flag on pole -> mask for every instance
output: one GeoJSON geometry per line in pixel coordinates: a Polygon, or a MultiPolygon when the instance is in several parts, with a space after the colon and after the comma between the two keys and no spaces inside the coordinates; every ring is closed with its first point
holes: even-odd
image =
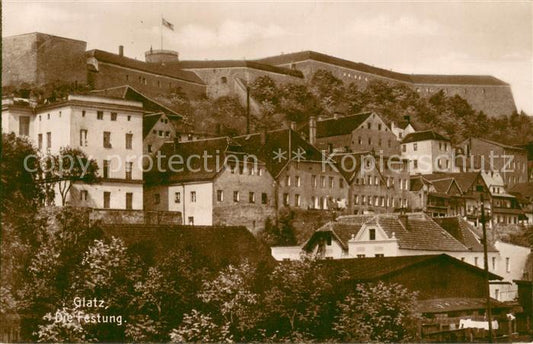
{"type": "Polygon", "coordinates": [[[174,31],[174,25],[163,18],[162,19],[162,25],[173,31],[174,31]]]}

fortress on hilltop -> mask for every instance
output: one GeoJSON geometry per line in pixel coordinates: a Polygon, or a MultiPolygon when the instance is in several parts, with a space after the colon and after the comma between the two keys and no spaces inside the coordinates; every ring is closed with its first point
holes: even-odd
{"type": "Polygon", "coordinates": [[[305,82],[319,69],[327,70],[346,83],[354,83],[363,89],[371,80],[381,80],[391,83],[408,85],[425,97],[429,97],[442,89],[448,95],[459,95],[464,98],[477,110],[481,110],[490,116],[509,114],[516,110],[510,84],[489,75],[460,75],[404,74],[312,51],[306,51],[279,55],[253,60],[179,60],[178,52],[170,50],[150,50],[145,53],[145,62],[126,57],[122,45],[116,54],[96,49],[86,51],[87,42],[40,33],[29,33],[2,38],[2,86],[41,85],[54,82],[86,84],[95,90],[117,86],[130,85],[143,92],[154,95],[172,91],[179,87],[190,97],[207,96],[213,98],[228,95],[235,95],[245,103],[247,85],[258,77],[267,75],[279,83],[290,82],[294,83],[305,82]]]}

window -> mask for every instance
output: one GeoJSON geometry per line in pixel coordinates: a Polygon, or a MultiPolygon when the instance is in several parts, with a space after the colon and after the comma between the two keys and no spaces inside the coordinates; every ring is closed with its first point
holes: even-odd
{"type": "Polygon", "coordinates": [[[239,202],[240,200],[240,196],[239,191],[234,191],[233,194],[233,201],[235,202],[239,202]]]}
{"type": "Polygon", "coordinates": [[[148,152],[151,153],[152,151],[152,145],[149,144],[147,147],[148,152]]]}
{"type": "Polygon", "coordinates": [[[290,176],[286,176],[286,180],[285,182],[286,186],[290,186],[291,184],[291,180],[290,176]]]}
{"type": "Polygon", "coordinates": [[[103,178],[109,178],[109,167],[110,161],[108,160],[103,160],[103,178]]]}
{"type": "Polygon", "coordinates": [[[417,143],[414,143],[413,146],[413,150],[416,151],[417,151],[417,143]]]}
{"type": "Polygon", "coordinates": [[[127,210],[131,210],[132,209],[133,193],[128,193],[130,192],[126,193],[126,208],[127,210]]]}
{"type": "Polygon", "coordinates": [[[369,240],[376,240],[376,230],[374,229],[369,229],[369,240]]]}
{"type": "Polygon", "coordinates": [[[380,137],[378,140],[378,146],[382,146],[382,140],[380,137]]]}
{"type": "Polygon", "coordinates": [[[361,145],[362,143],[362,138],[360,135],[358,138],[358,144],[361,145]]]}
{"type": "Polygon", "coordinates": [[[103,208],[107,209],[110,208],[110,201],[111,193],[109,192],[104,192],[104,195],[103,208]]]}
{"type": "Polygon", "coordinates": [[[340,178],[339,179],[339,186],[340,188],[344,188],[344,181],[342,177],[340,178]]]}
{"type": "Polygon", "coordinates": [[[41,150],[42,148],[43,141],[43,137],[42,134],[38,134],[38,149],[41,150]]]}
{"type": "Polygon", "coordinates": [[[402,146],[402,152],[406,152],[406,146],[404,143],[402,146]]]}
{"type": "Polygon", "coordinates": [[[370,129],[371,129],[371,123],[369,123],[371,122],[367,123],[367,128],[370,129]]]}
{"type": "Polygon", "coordinates": [[[506,257],[506,271],[507,273],[511,272],[510,259],[509,257],[506,257]]]}
{"type": "Polygon", "coordinates": [[[87,201],[88,197],[88,191],[86,190],[81,190],[80,193],[80,200],[83,201],[87,201]]]}
{"type": "Polygon", "coordinates": [[[384,257],[384,254],[375,254],[375,257],[384,257]]]}
{"type": "Polygon", "coordinates": [[[175,199],[175,203],[177,204],[181,203],[181,192],[175,192],[175,196],[174,194],[175,198],[173,199],[175,199]]]}
{"type": "Polygon", "coordinates": [[[253,192],[249,192],[249,203],[255,203],[255,193],[253,192]]]}
{"type": "Polygon", "coordinates": [[[267,193],[262,193],[261,196],[261,203],[263,204],[267,204],[268,202],[268,197],[267,193]]]}
{"type": "Polygon", "coordinates": [[[132,170],[133,162],[126,162],[125,169],[125,179],[127,180],[131,180],[132,178],[132,170]]]}
{"type": "Polygon", "coordinates": [[[288,206],[289,204],[290,198],[288,193],[284,193],[283,196],[283,204],[284,206],[288,206]]]}
{"type": "Polygon", "coordinates": [[[321,176],[320,179],[322,189],[323,188],[327,187],[326,186],[326,180],[325,176],[321,176]]]}
{"type": "Polygon", "coordinates": [[[107,131],[104,131],[103,134],[103,147],[106,148],[112,148],[111,141],[111,133],[107,131]]]}
{"type": "Polygon", "coordinates": [[[312,175],[311,180],[312,187],[315,188],[317,187],[317,179],[316,175],[312,175]]]}
{"type": "Polygon", "coordinates": [[[382,130],[382,124],[378,124],[378,130],[382,130]]]}
{"type": "Polygon", "coordinates": [[[127,121],[131,121],[131,115],[128,115],[127,117],[127,121]]]}
{"type": "Polygon", "coordinates": [[[477,266],[478,266],[478,257],[474,257],[474,265],[477,266]]]}
{"type": "Polygon", "coordinates": [[[129,133],[128,132],[125,136],[125,145],[126,149],[132,149],[132,144],[133,134],[129,133]]]}
{"type": "Polygon", "coordinates": [[[368,141],[368,145],[372,145],[372,140],[369,136],[368,141]]]}
{"type": "Polygon", "coordinates": [[[159,203],[160,205],[160,195],[161,194],[158,193],[154,194],[154,204],[158,205],[159,203]]]}
{"type": "Polygon", "coordinates": [[[295,183],[296,185],[294,186],[299,187],[301,186],[301,181],[300,176],[296,176],[295,179],[295,183]]]}
{"type": "Polygon", "coordinates": [[[191,191],[190,194],[190,199],[191,203],[195,203],[197,198],[196,197],[196,191],[191,191]]]}
{"type": "Polygon", "coordinates": [[[333,188],[334,182],[334,178],[330,176],[329,179],[329,188],[333,188]]]}
{"type": "Polygon", "coordinates": [[[117,119],[117,114],[116,112],[112,112],[111,115],[111,121],[116,121],[117,119]]]}
{"type": "Polygon", "coordinates": [[[84,110],[82,110],[82,117],[85,117],[86,113],[86,111],[84,110]]]}
{"type": "Polygon", "coordinates": [[[103,111],[97,111],[97,120],[103,120],[103,111]]]}
{"type": "Polygon", "coordinates": [[[50,149],[51,147],[52,141],[51,132],[47,132],[47,149],[50,149]]]}
{"type": "Polygon", "coordinates": [[[87,138],[88,130],[86,129],[80,129],[80,146],[86,146],[88,145],[87,138]]]}
{"type": "Polygon", "coordinates": [[[194,218],[193,216],[189,216],[188,219],[188,225],[193,226],[194,226],[194,218]]]}
{"type": "Polygon", "coordinates": [[[495,270],[496,268],[496,257],[492,257],[492,269],[495,270]]]}
{"type": "Polygon", "coordinates": [[[165,137],[170,137],[170,131],[165,131],[165,137]]]}
{"type": "Polygon", "coordinates": [[[50,120],[50,113],[47,114],[47,119],[50,120]]]}
{"type": "Polygon", "coordinates": [[[359,196],[358,195],[354,195],[354,203],[356,206],[359,202],[359,196]]]}
{"type": "Polygon", "coordinates": [[[417,160],[413,160],[413,167],[414,169],[418,168],[418,161],[417,160]]]}
{"type": "Polygon", "coordinates": [[[301,202],[301,198],[299,194],[296,194],[295,196],[295,200],[294,204],[296,207],[300,207],[301,202]]]}
{"type": "Polygon", "coordinates": [[[221,82],[222,84],[226,84],[227,82],[227,77],[221,77],[221,82]]]}
{"type": "Polygon", "coordinates": [[[19,135],[24,136],[29,136],[30,117],[28,116],[20,116],[19,119],[19,135]]]}
{"type": "Polygon", "coordinates": [[[365,254],[357,254],[357,258],[365,258],[365,254]]]}

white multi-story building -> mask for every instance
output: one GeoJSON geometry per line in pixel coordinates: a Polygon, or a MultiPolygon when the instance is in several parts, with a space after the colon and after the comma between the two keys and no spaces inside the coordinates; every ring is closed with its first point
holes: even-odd
{"type": "MultiPolygon", "coordinates": [[[[70,95],[66,100],[44,105],[33,106],[21,100],[11,99],[4,99],[2,103],[2,131],[28,137],[43,154],[58,154],[63,147],[79,148],[98,163],[100,182],[94,184],[74,183],[67,198],[69,204],[99,208],[122,209],[143,209],[143,184],[142,165],[143,143],[143,103],[99,96],[70,95]]],[[[56,204],[61,205],[61,199],[56,191],[56,204]]]]}
{"type": "Polygon", "coordinates": [[[450,140],[443,136],[433,131],[421,131],[407,134],[401,142],[401,157],[410,160],[410,172],[412,175],[419,174],[429,174],[437,172],[453,172],[453,151],[450,140]]]}

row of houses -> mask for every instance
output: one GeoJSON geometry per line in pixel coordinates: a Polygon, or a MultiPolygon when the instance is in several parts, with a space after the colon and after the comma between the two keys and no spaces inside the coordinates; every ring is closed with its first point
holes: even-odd
{"type": "Polygon", "coordinates": [[[72,189],[68,203],[97,208],[158,210],[181,212],[185,224],[206,225],[218,224],[243,225],[254,231],[260,230],[268,217],[274,218],[281,207],[289,207],[310,210],[333,210],[346,214],[387,213],[403,210],[421,211],[434,216],[463,216],[477,226],[479,222],[481,198],[490,217],[489,226],[516,224],[526,221],[530,204],[527,197],[516,193],[528,179],[527,152],[524,148],[507,146],[480,139],[469,139],[454,149],[449,139],[432,131],[418,131],[409,123],[403,128],[385,123],[376,112],[318,120],[312,116],[303,126],[234,137],[211,137],[207,134],[195,132],[184,124],[179,114],[129,86],[94,91],[87,95],[72,95],[63,101],[35,106],[22,99],[3,99],[2,132],[13,132],[30,138],[42,153],[56,153],[66,146],[78,148],[96,160],[100,169],[101,183],[93,185],[76,184],[72,189]],[[162,168],[177,158],[187,166],[178,172],[162,168]],[[197,156],[209,158],[195,160],[197,167],[188,164],[197,156]],[[490,165],[480,165],[485,159],[490,165]]]}

